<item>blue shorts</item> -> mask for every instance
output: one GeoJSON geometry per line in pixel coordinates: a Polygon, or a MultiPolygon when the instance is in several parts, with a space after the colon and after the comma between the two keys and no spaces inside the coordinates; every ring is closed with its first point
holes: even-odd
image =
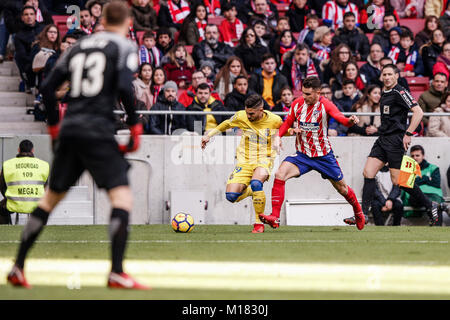
{"type": "Polygon", "coordinates": [[[301,152],[297,151],[296,155],[287,157],[283,160],[293,164],[297,166],[300,172],[300,176],[307,173],[312,170],[314,170],[320,173],[323,179],[330,179],[334,181],[339,181],[343,179],[343,174],[339,165],[332,151],[325,156],[317,157],[313,158],[309,157],[301,152]]]}

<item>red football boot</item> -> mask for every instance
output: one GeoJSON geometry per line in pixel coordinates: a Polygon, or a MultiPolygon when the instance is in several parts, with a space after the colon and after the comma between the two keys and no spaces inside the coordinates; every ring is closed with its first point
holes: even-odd
{"type": "Polygon", "coordinates": [[[279,227],[280,223],[280,222],[279,218],[273,215],[266,215],[260,214],[259,217],[261,221],[275,229],[279,227]]]}
{"type": "Polygon", "coordinates": [[[124,272],[120,273],[116,273],[112,272],[109,274],[107,286],[110,288],[121,289],[125,289],[146,290],[151,290],[151,288],[144,285],[140,284],[130,276],[124,272]]]}
{"type": "Polygon", "coordinates": [[[10,272],[7,277],[7,282],[17,287],[21,287],[25,288],[30,289],[31,287],[28,283],[24,275],[24,274],[23,270],[16,266],[13,266],[12,270],[10,272]]]}
{"type": "Polygon", "coordinates": [[[264,224],[256,224],[255,222],[253,230],[252,229],[252,233],[263,233],[264,231],[264,224]]]}
{"type": "Polygon", "coordinates": [[[358,212],[360,213],[355,213],[356,227],[357,225],[358,230],[362,230],[364,227],[366,223],[365,221],[365,217],[363,213],[364,212],[358,212]]]}

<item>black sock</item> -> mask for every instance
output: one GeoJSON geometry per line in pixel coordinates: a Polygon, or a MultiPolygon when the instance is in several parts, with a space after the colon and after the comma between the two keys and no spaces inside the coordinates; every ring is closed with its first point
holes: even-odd
{"type": "Polygon", "coordinates": [[[109,233],[111,242],[112,262],[112,272],[119,273],[123,273],[123,268],[122,264],[128,236],[128,232],[129,214],[126,210],[115,208],[112,209],[110,224],[109,229],[109,233]]]}
{"type": "Polygon", "coordinates": [[[22,233],[21,242],[15,264],[20,268],[23,269],[26,256],[29,250],[32,246],[45,225],[47,224],[49,213],[39,207],[37,207],[30,215],[29,219],[22,233]]]}
{"type": "MultiPolygon", "coordinates": [[[[418,203],[420,206],[424,206],[429,212],[432,207],[432,203],[431,200],[427,197],[425,195],[416,183],[413,188],[409,188],[401,187],[401,189],[408,193],[410,197],[414,199],[414,202],[418,203]]],[[[431,212],[428,214],[431,215],[431,212]]]]}
{"type": "Polygon", "coordinates": [[[361,203],[362,210],[365,216],[367,216],[376,190],[376,183],[375,178],[364,178],[364,182],[362,198],[362,205],[361,203]]]}

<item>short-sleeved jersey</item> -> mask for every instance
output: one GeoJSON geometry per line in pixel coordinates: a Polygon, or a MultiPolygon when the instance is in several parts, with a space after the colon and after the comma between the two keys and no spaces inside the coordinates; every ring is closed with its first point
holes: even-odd
{"type": "Polygon", "coordinates": [[[412,107],[417,106],[418,104],[408,91],[398,84],[389,90],[383,90],[380,101],[381,120],[381,124],[378,130],[379,134],[384,136],[396,134],[404,135],[407,129],[407,119],[408,113],[412,107]]]}
{"type": "Polygon", "coordinates": [[[319,157],[324,156],[332,151],[331,145],[327,135],[328,129],[328,123],[331,117],[340,123],[346,126],[350,126],[349,120],[345,117],[333,103],[324,97],[320,97],[318,101],[313,105],[307,105],[303,97],[299,97],[291,104],[291,108],[288,116],[279,131],[278,135],[283,136],[294,123],[294,127],[301,128],[303,131],[297,134],[296,145],[296,150],[305,154],[310,157],[319,157]]]}
{"type": "Polygon", "coordinates": [[[276,132],[282,123],[281,117],[269,111],[264,111],[264,115],[261,120],[250,122],[244,109],[237,112],[229,119],[223,122],[211,132],[208,134],[211,136],[217,132],[216,130],[223,132],[228,129],[236,127],[242,129],[242,134],[239,146],[236,151],[236,155],[238,163],[257,163],[259,160],[267,158],[275,158],[277,154],[275,150],[272,147],[272,137],[276,132]]]}
{"type": "MultiPolygon", "coordinates": [[[[113,111],[120,97],[126,108],[134,108],[134,98],[132,83],[138,65],[137,46],[125,38],[117,34],[109,32],[101,32],[81,39],[59,59],[54,69],[42,86],[47,89],[49,97],[54,86],[58,86],[65,81],[70,81],[70,90],[66,96],[68,105],[61,127],[60,137],[71,136],[93,138],[111,138],[115,132],[115,119],[113,111]]],[[[130,118],[128,124],[134,124],[137,120],[128,109],[130,118]]],[[[53,100],[46,103],[45,95],[44,102],[51,113],[53,100]]],[[[57,121],[54,116],[49,115],[49,125],[57,121]]]]}

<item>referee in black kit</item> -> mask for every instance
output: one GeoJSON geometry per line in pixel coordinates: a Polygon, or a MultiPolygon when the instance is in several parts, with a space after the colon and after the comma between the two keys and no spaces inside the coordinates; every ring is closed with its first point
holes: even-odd
{"type": "MultiPolygon", "coordinates": [[[[398,84],[398,80],[400,72],[398,68],[393,64],[389,64],[382,67],[381,79],[384,85],[380,101],[381,121],[381,125],[378,131],[380,135],[374,144],[365,164],[363,173],[364,179],[364,183],[362,199],[362,209],[367,221],[367,217],[376,189],[376,184],[375,177],[378,172],[387,162],[389,167],[392,183],[397,186],[403,156],[410,146],[413,133],[419,125],[423,116],[423,112],[418,104],[407,90],[398,84]],[[407,126],[409,112],[413,113],[409,126],[407,126]]],[[[423,193],[416,183],[413,188],[401,188],[425,207],[430,220],[430,227],[439,223],[438,204],[429,200],[423,193]]],[[[399,196],[400,188],[393,188],[386,203],[389,209],[392,209],[393,201],[399,196]]],[[[346,224],[354,224],[354,217],[343,219],[346,224]]]]}
{"type": "Polygon", "coordinates": [[[132,208],[132,195],[128,182],[127,172],[130,166],[124,157],[124,153],[137,150],[142,129],[135,111],[135,98],[132,86],[133,75],[138,68],[137,46],[126,39],[131,21],[129,9],[122,1],[112,1],[105,6],[102,17],[105,32],[97,33],[83,38],[61,56],[51,73],[42,84],[41,90],[48,117],[48,129],[54,148],[54,158],[51,170],[49,187],[30,217],[23,231],[20,245],[15,263],[7,278],[8,282],[15,286],[29,287],[24,275],[25,257],[46,224],[50,213],[85,170],[89,171],[99,188],[106,188],[112,207],[109,229],[112,265],[107,284],[109,288],[140,289],[149,289],[145,286],[140,284],[122,270],[122,264],[128,236],[129,214],[132,208]],[[115,131],[113,110],[118,98],[122,101],[127,113],[131,136],[128,146],[119,146],[114,137],[115,131]],[[70,81],[70,87],[67,111],[59,129],[55,91],[66,81],[70,81]]]}

